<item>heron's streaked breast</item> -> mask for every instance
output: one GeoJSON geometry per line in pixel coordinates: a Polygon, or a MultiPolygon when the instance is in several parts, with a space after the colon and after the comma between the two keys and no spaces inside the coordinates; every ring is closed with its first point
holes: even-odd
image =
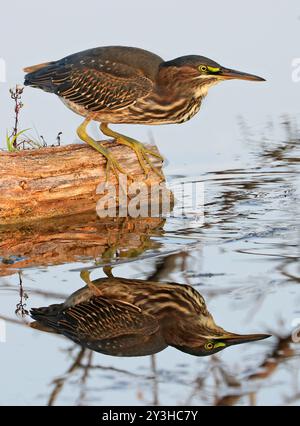
{"type": "Polygon", "coordinates": [[[187,99],[182,98],[174,100],[170,100],[170,102],[160,102],[156,98],[154,101],[150,98],[146,98],[129,107],[129,112],[132,117],[137,117],[140,123],[142,121],[146,124],[164,124],[181,123],[186,121],[193,117],[199,110],[201,106],[202,97],[187,99]]]}
{"type": "Polygon", "coordinates": [[[146,298],[143,290],[135,292],[133,304],[149,314],[156,316],[156,315],[163,316],[171,314],[173,311],[176,315],[180,315],[200,314],[205,315],[207,311],[204,299],[192,288],[182,285],[172,289],[171,286],[166,285],[166,287],[154,288],[153,291],[149,291],[146,298]]]}
{"type": "Polygon", "coordinates": [[[202,96],[203,92],[201,90],[201,96],[187,98],[171,99],[167,102],[163,102],[156,96],[147,97],[138,101],[134,104],[117,110],[111,110],[108,108],[95,112],[89,111],[89,109],[72,101],[61,98],[61,99],[66,106],[74,112],[82,116],[91,116],[95,121],[109,123],[122,124],[120,123],[135,124],[148,124],[152,125],[182,123],[187,121],[193,117],[200,109],[202,100],[204,96],[202,96]]]}

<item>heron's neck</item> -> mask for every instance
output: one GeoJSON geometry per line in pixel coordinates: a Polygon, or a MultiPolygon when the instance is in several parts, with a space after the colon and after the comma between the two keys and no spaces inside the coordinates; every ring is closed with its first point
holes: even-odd
{"type": "Polygon", "coordinates": [[[218,79],[210,76],[199,76],[199,78],[191,78],[187,75],[187,71],[184,71],[179,68],[175,67],[170,67],[166,68],[161,68],[157,78],[157,89],[158,93],[163,93],[164,98],[171,97],[176,99],[183,98],[190,99],[188,98],[198,99],[200,103],[202,99],[207,95],[209,88],[218,83],[218,79]]]}

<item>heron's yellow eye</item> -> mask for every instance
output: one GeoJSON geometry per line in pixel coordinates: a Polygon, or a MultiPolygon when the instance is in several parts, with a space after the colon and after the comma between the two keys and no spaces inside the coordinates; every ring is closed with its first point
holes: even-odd
{"type": "Polygon", "coordinates": [[[214,348],[214,344],[211,342],[207,342],[204,347],[205,349],[209,351],[213,349],[214,348]]]}
{"type": "Polygon", "coordinates": [[[207,72],[207,66],[203,65],[200,65],[199,68],[199,70],[203,73],[207,72]]]}

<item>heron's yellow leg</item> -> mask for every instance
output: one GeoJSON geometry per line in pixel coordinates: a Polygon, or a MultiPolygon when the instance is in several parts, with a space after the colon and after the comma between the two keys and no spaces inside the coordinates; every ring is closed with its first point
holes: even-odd
{"type": "Polygon", "coordinates": [[[152,170],[162,179],[164,178],[160,171],[154,166],[149,156],[150,155],[163,161],[163,157],[158,153],[148,149],[140,142],[136,140],[116,132],[110,129],[106,123],[102,123],[100,126],[100,130],[107,136],[113,137],[119,143],[127,146],[134,150],[137,156],[139,162],[143,170],[146,175],[148,174],[147,165],[149,165],[152,170]]]}
{"type": "Polygon", "coordinates": [[[109,151],[99,143],[97,142],[87,134],[87,127],[91,120],[87,117],[84,122],[81,124],[77,130],[78,137],[82,140],[87,143],[100,153],[107,159],[106,174],[106,181],[108,181],[109,173],[111,167],[118,180],[119,179],[117,171],[121,172],[119,173],[128,174],[124,170],[119,163],[109,151]]]}
{"type": "Polygon", "coordinates": [[[98,296],[102,294],[98,287],[91,281],[90,276],[90,272],[87,270],[82,270],[80,274],[81,279],[86,283],[89,289],[94,295],[98,296]]]}
{"type": "Polygon", "coordinates": [[[105,266],[103,269],[103,271],[108,278],[114,278],[112,270],[113,270],[113,267],[111,266],[105,266]]]}

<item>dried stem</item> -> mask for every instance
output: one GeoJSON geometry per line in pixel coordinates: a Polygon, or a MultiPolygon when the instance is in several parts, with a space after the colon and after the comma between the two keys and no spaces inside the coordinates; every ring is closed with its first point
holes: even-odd
{"type": "Polygon", "coordinates": [[[14,125],[11,137],[15,139],[13,143],[13,148],[17,148],[18,145],[17,140],[19,121],[19,117],[20,111],[24,104],[23,104],[22,100],[21,100],[24,89],[24,87],[16,84],[15,88],[11,88],[10,90],[11,98],[13,99],[14,103],[14,115],[15,113],[14,121],[14,125]]]}

